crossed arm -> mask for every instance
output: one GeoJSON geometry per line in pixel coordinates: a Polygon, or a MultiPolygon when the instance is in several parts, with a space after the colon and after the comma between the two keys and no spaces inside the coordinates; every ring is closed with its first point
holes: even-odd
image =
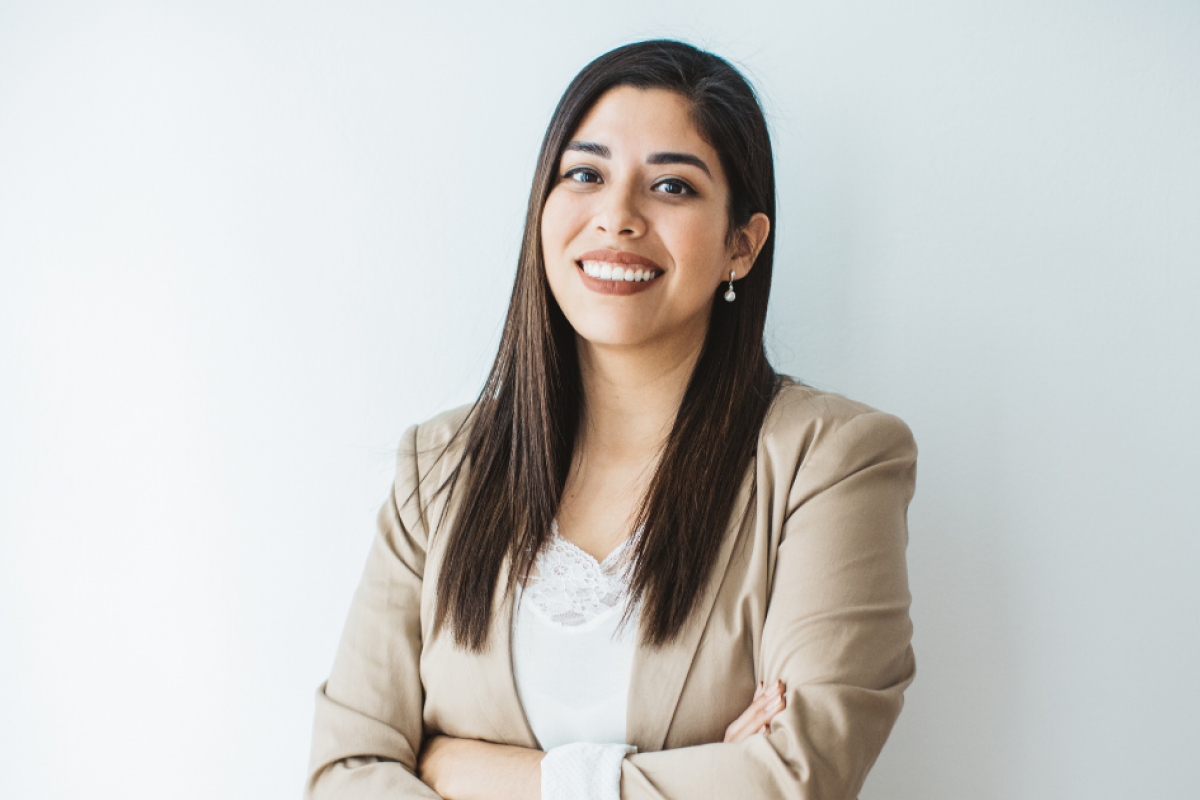
{"type": "MultiPolygon", "coordinates": [[[[418,777],[445,800],[540,800],[541,790],[540,762],[546,754],[540,750],[444,736],[434,736],[424,742],[418,763],[418,777]]],[[[739,742],[759,733],[765,733],[772,718],[785,707],[784,685],[778,681],[771,687],[758,686],[752,704],[726,730],[724,742],[739,742]]]]}

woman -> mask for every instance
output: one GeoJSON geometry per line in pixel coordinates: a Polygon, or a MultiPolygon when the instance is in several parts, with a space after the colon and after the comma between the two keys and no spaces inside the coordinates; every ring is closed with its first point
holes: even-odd
{"type": "Polygon", "coordinates": [[[891,729],[914,671],[905,562],[906,510],[914,489],[916,449],[905,423],[869,407],[777,377],[766,360],[763,336],[773,257],[774,179],[768,130],[752,90],[736,70],[717,57],[676,42],[654,41],[619,48],[588,64],[567,89],[548,128],[535,175],[514,291],[497,359],[478,402],[410,429],[399,452],[398,473],[329,678],[319,692],[309,788],[310,797],[585,798],[853,798],[891,729]]]}

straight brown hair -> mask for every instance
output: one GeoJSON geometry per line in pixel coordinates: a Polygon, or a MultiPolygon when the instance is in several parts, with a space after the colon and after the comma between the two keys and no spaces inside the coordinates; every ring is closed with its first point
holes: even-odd
{"type": "Polygon", "coordinates": [[[438,577],[435,630],[448,623],[458,646],[478,652],[487,648],[496,587],[505,559],[511,559],[506,592],[526,581],[558,511],[573,456],[584,399],[574,331],[548,287],[540,232],[543,208],[556,179],[562,151],[587,113],[607,90],[620,86],[674,91],[689,101],[696,130],[716,149],[730,188],[728,237],[731,242],[755,212],[765,213],[772,225],[751,272],[737,284],[737,302],[728,303],[715,292],[707,336],[657,466],[630,530],[643,529],[634,546],[629,599],[642,601],[641,640],[658,648],[676,638],[701,598],[733,513],[740,486],[753,458],[760,429],[780,381],[766,358],[763,340],[773,261],[776,190],[767,122],[752,88],[737,70],[720,57],[677,41],[655,40],[620,47],[593,60],[573,80],[557,106],[542,143],[531,191],[515,282],[498,352],[489,376],[462,429],[468,436],[462,457],[438,491],[465,492],[452,523],[438,577]]]}

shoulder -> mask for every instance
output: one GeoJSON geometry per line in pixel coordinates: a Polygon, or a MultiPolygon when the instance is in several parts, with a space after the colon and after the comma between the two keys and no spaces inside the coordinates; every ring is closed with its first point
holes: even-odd
{"type": "Polygon", "coordinates": [[[761,468],[768,465],[777,483],[782,480],[790,486],[802,472],[833,481],[872,464],[895,460],[915,463],[917,449],[910,427],[898,417],[836,393],[821,391],[786,378],[774,399],[762,426],[758,454],[761,468]]]}
{"type": "MultiPolygon", "coordinates": [[[[428,531],[436,530],[436,522],[445,509],[447,493],[441,491],[461,459],[467,436],[473,403],[448,410],[418,424],[410,426],[401,437],[396,459],[396,468],[391,497],[382,510],[381,522],[384,530],[403,529],[422,549],[428,545],[428,531]]],[[[394,534],[388,534],[394,550],[398,548],[394,534]]]]}
{"type": "Polygon", "coordinates": [[[421,423],[413,426],[407,434],[412,437],[414,446],[419,453],[444,450],[449,444],[457,445],[467,432],[467,424],[475,403],[469,403],[442,412],[421,423]]]}
{"type": "Polygon", "coordinates": [[[435,489],[441,485],[460,460],[469,432],[468,425],[475,404],[466,404],[440,413],[421,423],[409,427],[402,437],[398,454],[398,481],[420,484],[423,492],[430,482],[435,489]]]}

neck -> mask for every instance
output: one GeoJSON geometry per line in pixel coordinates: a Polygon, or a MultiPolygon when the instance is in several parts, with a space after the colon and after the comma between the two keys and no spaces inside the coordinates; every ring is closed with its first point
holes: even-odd
{"type": "Polygon", "coordinates": [[[656,459],[672,427],[688,383],[703,346],[704,330],[668,343],[658,342],[653,346],[619,346],[599,345],[577,337],[580,370],[585,399],[576,455],[594,464],[622,464],[632,468],[647,467],[656,459]]]}

